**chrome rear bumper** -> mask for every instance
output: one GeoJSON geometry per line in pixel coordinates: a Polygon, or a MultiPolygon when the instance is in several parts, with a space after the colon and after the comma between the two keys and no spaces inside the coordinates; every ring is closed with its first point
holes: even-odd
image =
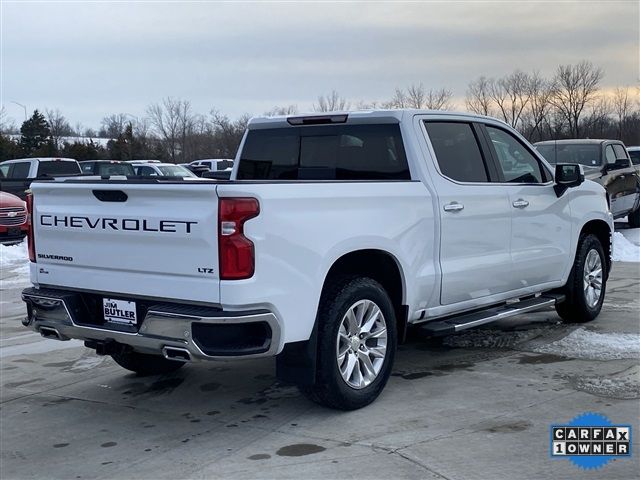
{"type": "Polygon", "coordinates": [[[189,355],[189,360],[207,360],[263,357],[277,355],[281,332],[276,316],[271,312],[265,310],[242,312],[230,312],[217,309],[187,305],[167,304],[150,305],[136,331],[126,331],[106,326],[92,326],[87,324],[88,313],[80,293],[61,290],[28,288],[22,292],[22,298],[27,304],[28,315],[23,322],[25,326],[47,337],[62,340],[77,339],[93,343],[110,342],[128,346],[136,351],[167,356],[167,352],[186,351],[189,355]]]}

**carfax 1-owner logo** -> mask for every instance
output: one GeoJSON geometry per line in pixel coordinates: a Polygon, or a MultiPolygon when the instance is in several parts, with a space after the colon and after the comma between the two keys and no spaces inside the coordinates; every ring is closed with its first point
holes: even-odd
{"type": "Polygon", "coordinates": [[[567,458],[580,468],[592,469],[602,467],[615,458],[631,457],[632,435],[631,425],[614,425],[606,416],[596,413],[585,413],[576,417],[566,425],[551,425],[550,453],[553,458],[567,458]]]}

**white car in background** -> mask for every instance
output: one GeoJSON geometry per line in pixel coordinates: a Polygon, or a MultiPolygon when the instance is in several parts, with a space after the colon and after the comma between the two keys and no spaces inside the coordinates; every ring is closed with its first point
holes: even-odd
{"type": "Polygon", "coordinates": [[[131,162],[137,176],[146,176],[150,177],[163,176],[190,178],[199,178],[184,166],[168,163],[152,162],[143,162],[131,162]]]}
{"type": "Polygon", "coordinates": [[[213,172],[232,171],[234,163],[232,159],[199,159],[201,160],[194,161],[189,164],[192,166],[204,166],[208,168],[213,172]]]}
{"type": "Polygon", "coordinates": [[[632,163],[635,169],[640,172],[640,146],[629,146],[631,147],[627,147],[627,151],[630,157],[632,163]]]}

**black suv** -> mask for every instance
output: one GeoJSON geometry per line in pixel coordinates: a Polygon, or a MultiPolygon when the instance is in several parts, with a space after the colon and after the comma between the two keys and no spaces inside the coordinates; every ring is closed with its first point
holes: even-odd
{"type": "Polygon", "coordinates": [[[551,164],[562,163],[578,163],[584,166],[585,178],[595,181],[603,185],[607,192],[610,204],[610,208],[614,218],[628,216],[629,225],[635,228],[640,226],[640,176],[633,166],[623,142],[615,140],[576,139],[546,141],[535,143],[535,147],[551,164]]]}

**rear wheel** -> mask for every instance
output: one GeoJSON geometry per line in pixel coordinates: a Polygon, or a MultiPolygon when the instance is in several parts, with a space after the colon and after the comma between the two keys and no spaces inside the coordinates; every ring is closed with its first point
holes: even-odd
{"type": "Polygon", "coordinates": [[[183,366],[184,362],[175,361],[166,359],[162,356],[158,355],[147,354],[131,351],[125,351],[112,354],[110,355],[116,363],[122,367],[143,376],[169,373],[177,370],[183,366]]]}
{"type": "Polygon", "coordinates": [[[340,277],[328,280],[332,285],[323,293],[318,312],[318,355],[315,385],[301,387],[302,392],[314,402],[336,409],[351,410],[366,406],[376,399],[386,384],[390,375],[397,344],[396,323],[395,314],[392,303],[387,293],[381,285],[373,279],[365,277],[340,277]]]}
{"type": "Polygon", "coordinates": [[[555,306],[556,311],[566,323],[582,323],[590,321],[596,318],[601,310],[605,295],[607,275],[607,266],[603,248],[598,238],[594,235],[590,234],[581,237],[572,270],[564,290],[568,300],[555,306]]]}

